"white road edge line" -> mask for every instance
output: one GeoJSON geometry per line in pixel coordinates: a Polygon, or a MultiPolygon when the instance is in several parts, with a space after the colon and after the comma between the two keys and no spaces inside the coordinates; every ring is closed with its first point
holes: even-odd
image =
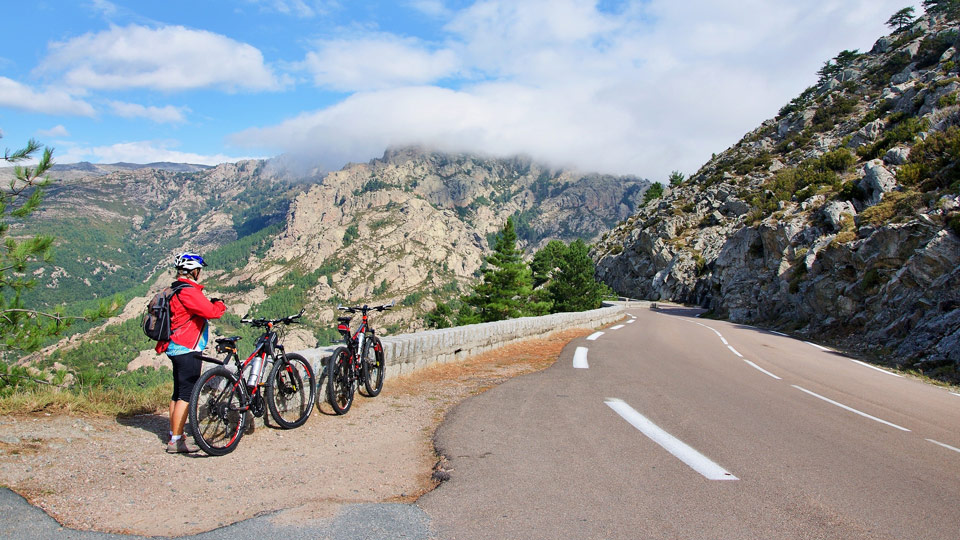
{"type": "Polygon", "coordinates": [[[735,349],[732,346],[728,345],[727,344],[727,348],[737,356],[741,358],[743,358],[743,355],[741,354],[735,349]]]}
{"type": "Polygon", "coordinates": [[[739,480],[739,479],[702,454],[657,426],[622,400],[614,398],[608,398],[604,402],[625,420],[653,441],[709,480],[739,480]]]}
{"type": "Polygon", "coordinates": [[[804,341],[804,343],[808,343],[807,344],[826,352],[832,352],[832,350],[828,348],[822,346],[811,342],[809,341],[804,341]]]}
{"type": "Polygon", "coordinates": [[[782,378],[762,368],[753,362],[747,359],[743,359],[747,364],[767,375],[773,378],[778,380],[782,380],[782,378]]]}
{"type": "Polygon", "coordinates": [[[582,369],[588,369],[589,367],[587,359],[587,355],[588,349],[585,347],[577,347],[573,359],[573,368],[582,369]]]}
{"type": "Polygon", "coordinates": [[[610,330],[617,330],[625,327],[623,326],[625,325],[615,325],[617,326],[613,326],[610,330]]]}
{"type": "Polygon", "coordinates": [[[844,409],[864,417],[909,433],[911,430],[873,416],[837,402],[796,385],[791,385],[795,388],[810,395],[827,402],[844,409]]]}
{"type": "Polygon", "coordinates": [[[950,392],[951,394],[956,396],[960,396],[960,393],[952,392],[950,392]]]}
{"type": "Polygon", "coordinates": [[[960,453],[960,449],[937,441],[932,439],[926,439],[927,441],[945,448],[956,452],[960,453]]]}
{"type": "Polygon", "coordinates": [[[861,365],[875,370],[885,374],[901,378],[903,378],[903,376],[883,369],[855,359],[849,359],[851,361],[861,365]]]}
{"type": "Polygon", "coordinates": [[[770,332],[776,335],[784,337],[790,337],[790,336],[784,333],[779,332],[770,330],[770,332]]]}
{"type": "Polygon", "coordinates": [[[589,341],[594,341],[596,340],[603,335],[604,335],[604,332],[600,331],[599,331],[592,334],[585,339],[589,341]]]}

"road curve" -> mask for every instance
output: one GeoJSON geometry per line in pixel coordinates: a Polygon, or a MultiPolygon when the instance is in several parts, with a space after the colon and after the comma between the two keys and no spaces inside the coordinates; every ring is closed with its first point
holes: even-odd
{"type": "Polygon", "coordinates": [[[629,320],[569,344],[556,364],[543,372],[518,378],[468,400],[450,412],[436,435],[437,448],[447,457],[451,479],[419,501],[440,539],[672,538],[695,539],[960,539],[960,395],[860,363],[821,347],[751,327],[696,318],[696,309],[632,310],[629,320]]]}

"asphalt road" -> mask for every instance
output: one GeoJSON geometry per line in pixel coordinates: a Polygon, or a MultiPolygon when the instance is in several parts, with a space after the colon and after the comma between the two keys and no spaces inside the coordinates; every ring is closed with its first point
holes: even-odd
{"type": "Polygon", "coordinates": [[[438,447],[448,459],[451,479],[419,501],[441,539],[761,539],[960,539],[960,397],[946,390],[886,372],[801,341],[754,328],[695,318],[695,309],[639,310],[631,312],[636,318],[570,344],[555,365],[543,372],[515,379],[461,404],[448,415],[436,436],[438,447]]]}
{"type": "MultiPolygon", "coordinates": [[[[337,516],[325,520],[265,515],[190,538],[215,540],[220,538],[457,539],[844,539],[960,540],[960,395],[866,365],[811,344],[750,327],[695,318],[696,310],[680,309],[636,310],[628,321],[569,344],[556,364],[543,372],[517,378],[466,401],[450,412],[435,437],[439,450],[448,458],[449,480],[415,504],[346,505],[337,516]]],[[[116,539],[132,537],[66,529],[7,489],[0,489],[0,539],[116,539]]]]}

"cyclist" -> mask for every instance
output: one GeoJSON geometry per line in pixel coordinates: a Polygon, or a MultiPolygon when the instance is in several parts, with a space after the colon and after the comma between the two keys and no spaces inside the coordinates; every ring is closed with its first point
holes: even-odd
{"type": "Polygon", "coordinates": [[[208,319],[219,319],[227,308],[220,299],[207,299],[202,291],[203,287],[198,281],[201,269],[207,265],[199,254],[187,252],[176,256],[175,263],[178,281],[186,285],[173,284],[179,288],[170,303],[172,333],[170,341],[157,342],[156,353],[166,352],[173,365],[174,388],[169,408],[170,426],[170,439],[166,446],[166,453],[190,453],[198,451],[197,447],[189,443],[182,435],[188,412],[191,392],[200,375],[202,366],[201,354],[208,341],[208,319]]]}

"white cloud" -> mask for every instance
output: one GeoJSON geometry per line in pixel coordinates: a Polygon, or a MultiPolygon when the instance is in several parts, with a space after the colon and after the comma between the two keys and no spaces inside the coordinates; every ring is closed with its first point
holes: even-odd
{"type": "Polygon", "coordinates": [[[207,155],[178,151],[173,148],[179,145],[173,141],[135,141],[103,146],[90,146],[70,145],[58,152],[57,163],[72,163],[86,161],[97,163],[116,163],[121,162],[142,164],[160,162],[168,162],[210,165],[237,161],[252,158],[228,156],[223,154],[207,155]]]}
{"type": "Polygon", "coordinates": [[[240,90],[277,90],[284,84],[264,62],[263,56],[257,48],[208,31],[190,29],[180,26],[168,26],[155,29],[131,24],[97,33],[90,33],[62,42],[50,43],[48,55],[37,69],[42,73],[62,73],[67,84],[83,88],[106,89],[144,88],[166,90],[182,90],[211,87],[231,91],[240,90]]]}
{"type": "Polygon", "coordinates": [[[232,138],[238,143],[285,152],[314,153],[330,168],[375,157],[388,145],[420,143],[450,150],[466,150],[500,154],[526,153],[557,165],[574,165],[585,170],[637,174],[662,181],[675,168],[691,174],[713,153],[724,150],[816,80],[816,69],[843,49],[867,49],[886,31],[885,18],[902,6],[897,0],[707,0],[631,2],[616,14],[599,12],[594,0],[481,0],[456,14],[445,29],[448,34],[438,43],[424,43],[393,36],[327,42],[307,60],[319,85],[361,91],[326,109],[304,113],[272,126],[245,130],[232,138]],[[424,85],[452,75],[464,76],[456,90],[424,85]]]}
{"type": "Polygon", "coordinates": [[[411,38],[403,38],[385,34],[353,39],[343,39],[325,40],[317,43],[317,50],[307,54],[302,66],[312,74],[316,85],[340,91],[357,91],[428,83],[453,75],[457,69],[457,58],[453,51],[445,49],[431,50],[423,43],[411,38]]]}
{"type": "Polygon", "coordinates": [[[69,133],[67,129],[62,125],[58,125],[46,130],[38,130],[37,134],[42,137],[48,137],[52,138],[57,137],[68,137],[69,133]]]}
{"type": "Polygon", "coordinates": [[[75,97],[61,89],[49,89],[42,91],[37,91],[25,85],[11,79],[0,76],[0,107],[7,107],[24,111],[48,114],[63,114],[93,117],[95,113],[94,108],[88,103],[75,97]]]}
{"type": "Polygon", "coordinates": [[[157,123],[180,123],[185,122],[184,112],[189,112],[189,108],[183,107],[176,107],[169,105],[163,107],[145,106],[138,104],[115,101],[111,101],[109,104],[114,114],[121,117],[128,118],[145,118],[157,123]]]}

